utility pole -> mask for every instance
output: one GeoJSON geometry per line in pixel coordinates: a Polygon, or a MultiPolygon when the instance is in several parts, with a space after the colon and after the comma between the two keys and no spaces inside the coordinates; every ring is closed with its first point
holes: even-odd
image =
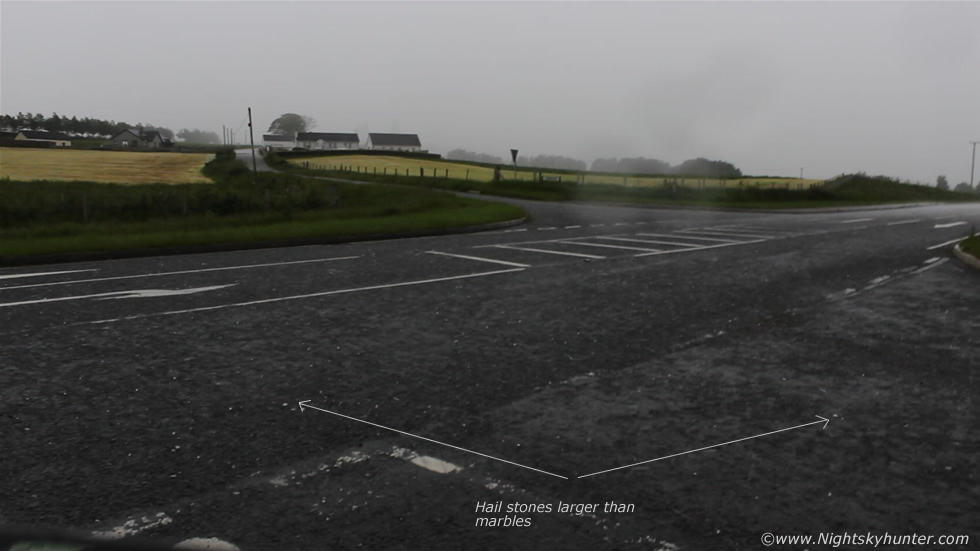
{"type": "Polygon", "coordinates": [[[980,141],[973,141],[969,142],[973,145],[973,152],[971,164],[970,186],[974,189],[980,191],[980,186],[973,188],[974,184],[974,173],[976,153],[976,146],[980,141]]]}
{"type": "Polygon", "coordinates": [[[257,184],[257,165],[255,153],[254,141],[254,137],[252,129],[252,118],[251,109],[249,106],[248,110],[249,124],[249,130],[251,146],[253,165],[253,183],[257,184]]]}
{"type": "Polygon", "coordinates": [[[227,133],[225,125],[223,125],[222,128],[222,145],[227,145],[227,133]]]}
{"type": "Polygon", "coordinates": [[[803,171],[805,167],[801,167],[800,170],[800,178],[802,181],[803,177],[803,171]]]}

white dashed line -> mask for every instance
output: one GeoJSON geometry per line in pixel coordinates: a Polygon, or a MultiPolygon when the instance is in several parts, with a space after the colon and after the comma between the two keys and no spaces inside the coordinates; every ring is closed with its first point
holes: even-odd
{"type": "Polygon", "coordinates": [[[565,226],[565,229],[576,229],[581,228],[581,225],[572,225],[568,226],[565,226]]]}
{"type": "Polygon", "coordinates": [[[729,243],[740,243],[744,241],[729,239],[723,239],[711,237],[705,237],[689,235],[665,234],[642,233],[638,233],[639,236],[660,237],[664,237],[678,239],[691,239],[696,240],[729,243]]]}
{"type": "Polygon", "coordinates": [[[695,249],[704,247],[704,244],[686,243],[676,242],[672,241],[654,240],[640,239],[620,237],[604,236],[597,236],[594,238],[630,242],[656,244],[677,246],[695,249]]]}
{"type": "Polygon", "coordinates": [[[167,272],[142,274],[78,280],[33,284],[0,288],[0,290],[6,290],[81,283],[86,283],[119,280],[140,278],[190,274],[243,269],[247,269],[315,263],[361,258],[358,256],[349,256],[345,257],[337,257],[321,259],[272,263],[198,269],[167,272]]]}
{"type": "Polygon", "coordinates": [[[30,273],[18,274],[0,275],[0,280],[5,279],[36,277],[38,277],[82,272],[87,272],[98,271],[95,269],[86,269],[82,270],[74,270],[62,271],[48,272],[30,273]]]}
{"type": "Polygon", "coordinates": [[[954,227],[967,224],[967,222],[963,221],[957,221],[959,222],[955,222],[943,224],[936,224],[933,229],[940,229],[954,227]]]}
{"type": "Polygon", "coordinates": [[[860,219],[857,219],[847,220],[839,222],[841,224],[845,224],[856,223],[872,221],[875,220],[872,218],[864,218],[860,219]]]}
{"type": "Polygon", "coordinates": [[[951,240],[935,245],[929,247],[925,250],[932,250],[944,247],[949,245],[954,244],[966,239],[966,237],[962,237],[951,240]]]}
{"type": "Polygon", "coordinates": [[[894,222],[886,224],[888,226],[893,226],[921,222],[921,219],[917,219],[913,220],[909,220],[894,222]]]}
{"type": "Polygon", "coordinates": [[[548,230],[554,230],[558,228],[554,227],[539,227],[538,230],[543,230],[541,231],[548,230]]]}
{"type": "Polygon", "coordinates": [[[464,255],[454,254],[436,251],[426,251],[427,254],[432,254],[478,261],[479,261],[524,268],[528,268],[532,265],[486,258],[464,255]]]}
{"type": "Polygon", "coordinates": [[[598,247],[606,248],[652,252],[657,252],[663,249],[656,249],[636,247],[598,243],[593,243],[582,241],[570,240],[557,241],[565,244],[598,247]]]}
{"type": "Polygon", "coordinates": [[[575,253],[563,251],[557,251],[525,247],[520,247],[509,245],[491,245],[491,247],[501,248],[515,250],[534,252],[570,256],[594,259],[604,259],[605,257],[601,256],[584,254],[580,253],[575,253]]]}
{"type": "Polygon", "coordinates": [[[743,244],[749,244],[765,242],[765,238],[760,240],[726,243],[702,246],[695,249],[682,249],[650,253],[641,253],[634,255],[637,257],[651,256],[684,252],[689,252],[693,250],[698,250],[718,248],[738,245],[743,244]]]}

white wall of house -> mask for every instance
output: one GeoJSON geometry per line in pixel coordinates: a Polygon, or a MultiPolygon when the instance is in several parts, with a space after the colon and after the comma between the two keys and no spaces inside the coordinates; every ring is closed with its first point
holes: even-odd
{"type": "Polygon", "coordinates": [[[360,144],[353,142],[347,142],[325,141],[321,139],[314,141],[300,141],[298,146],[312,150],[336,150],[357,149],[360,144]]]}

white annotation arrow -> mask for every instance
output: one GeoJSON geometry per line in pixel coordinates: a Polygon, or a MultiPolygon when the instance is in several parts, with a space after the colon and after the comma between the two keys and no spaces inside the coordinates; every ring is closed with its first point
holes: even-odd
{"type": "Polygon", "coordinates": [[[183,289],[170,290],[166,289],[151,289],[122,291],[94,294],[42,299],[7,303],[0,303],[0,308],[6,307],[45,303],[63,301],[87,299],[97,299],[102,300],[115,299],[146,298],[163,297],[192,294],[210,291],[237,285],[237,284],[222,285],[183,289]]]}
{"type": "Polygon", "coordinates": [[[567,477],[538,469],[503,459],[449,444],[396,429],[388,427],[317,407],[308,404],[311,400],[299,401],[300,412],[304,412],[304,408],[308,408],[323,412],[394,432],[430,442],[480,456],[520,467],[541,473],[567,480],[567,477]]]}
{"type": "Polygon", "coordinates": [[[730,444],[748,440],[778,433],[797,429],[817,424],[823,424],[822,430],[826,428],[827,424],[829,423],[829,419],[816,415],[821,420],[765,433],[700,448],[636,463],[615,468],[583,475],[578,477],[579,479],[605,473],[649,463],[693,453],[730,444]]]}

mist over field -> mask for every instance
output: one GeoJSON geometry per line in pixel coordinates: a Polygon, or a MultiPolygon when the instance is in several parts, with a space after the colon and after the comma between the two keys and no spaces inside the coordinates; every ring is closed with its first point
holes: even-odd
{"type": "Polygon", "coordinates": [[[315,118],[317,131],[334,132],[399,132],[418,133],[425,148],[443,154],[458,148],[508,159],[511,147],[527,158],[544,155],[565,156],[591,164],[598,158],[648,157],[674,165],[696,157],[727,161],[750,174],[825,178],[858,171],[932,183],[943,173],[953,186],[970,178],[970,140],[980,139],[980,41],[976,29],[980,8],[977,3],[501,3],[183,2],[91,3],[3,2],[0,6],[0,95],[3,113],[38,112],[220,132],[225,125],[244,135],[246,107],[253,107],[257,140],[277,116],[290,111],[315,118]]]}

